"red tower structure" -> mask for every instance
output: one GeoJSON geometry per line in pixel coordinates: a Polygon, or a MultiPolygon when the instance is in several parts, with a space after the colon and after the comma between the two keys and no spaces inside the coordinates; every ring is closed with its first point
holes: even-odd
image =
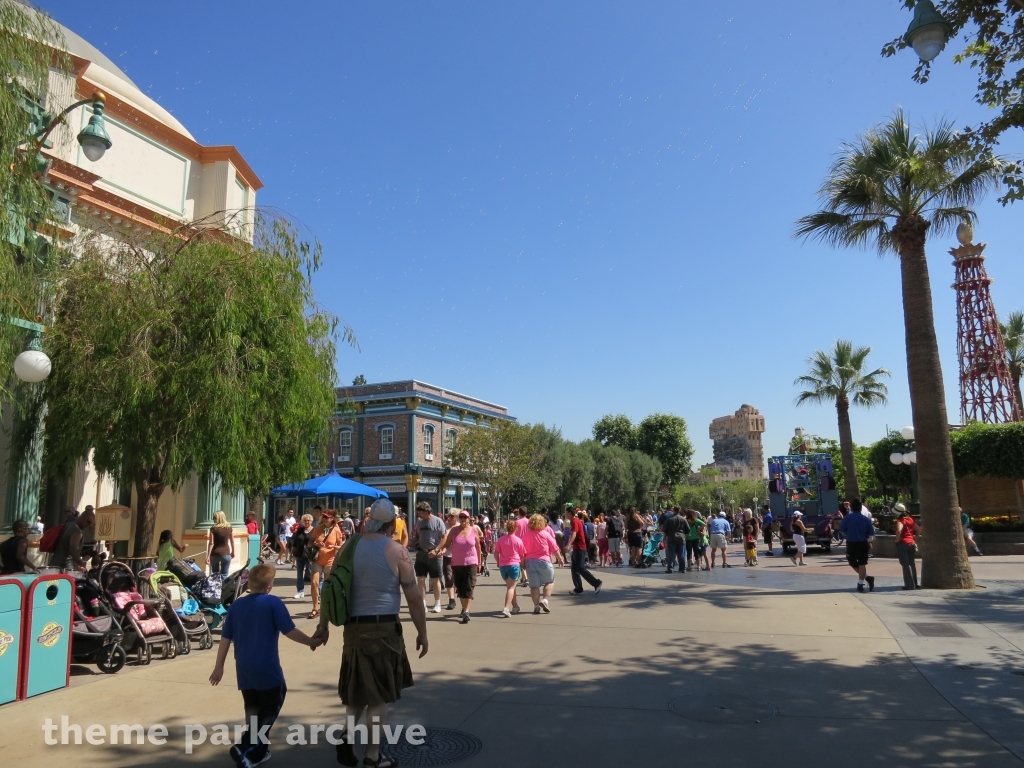
{"type": "Polygon", "coordinates": [[[984,244],[973,244],[973,228],[966,222],[958,227],[957,236],[962,246],[950,250],[956,275],[953,287],[957,294],[958,348],[960,375],[961,417],[962,422],[1003,423],[1022,420],[1013,395],[1012,382],[1006,358],[1006,352],[990,290],[991,279],[987,275],[983,256],[984,244]]]}

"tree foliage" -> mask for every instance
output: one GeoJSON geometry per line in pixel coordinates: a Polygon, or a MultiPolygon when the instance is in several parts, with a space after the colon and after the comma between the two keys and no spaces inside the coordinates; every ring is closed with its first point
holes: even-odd
{"type": "Polygon", "coordinates": [[[628,451],[636,449],[638,437],[636,428],[628,417],[623,414],[614,415],[608,414],[599,419],[593,426],[593,435],[595,439],[605,446],[613,445],[623,448],[628,451]]]}
{"type": "Polygon", "coordinates": [[[282,219],[258,219],[252,244],[215,229],[183,229],[170,234],[85,231],[62,266],[55,318],[45,343],[54,365],[45,389],[48,400],[46,462],[51,473],[63,477],[93,448],[96,469],[135,484],[138,495],[135,554],[151,552],[156,505],[163,490],[179,486],[191,473],[219,472],[225,485],[257,494],[278,483],[306,477],[312,448],[322,463],[329,421],[334,411],[336,320],[314,306],[310,277],[319,264],[320,248],[300,240],[294,227],[282,219]]]}
{"type": "Polygon", "coordinates": [[[681,417],[669,414],[656,413],[644,419],[637,428],[636,448],[660,462],[663,475],[663,481],[672,485],[680,482],[690,474],[693,447],[688,437],[686,421],[681,417]]]}
{"type": "Polygon", "coordinates": [[[1024,422],[1001,424],[984,424],[975,422],[952,434],[953,457],[958,477],[985,476],[1024,480],[1024,422]]]}
{"type": "Polygon", "coordinates": [[[12,360],[25,348],[28,337],[26,331],[7,322],[10,317],[33,321],[45,313],[44,287],[48,284],[53,265],[47,254],[50,249],[48,238],[53,211],[50,194],[42,182],[42,171],[46,168],[34,149],[34,138],[45,126],[48,119],[40,106],[47,102],[49,70],[69,71],[69,58],[59,53],[63,47],[58,27],[46,16],[12,0],[0,0],[0,66],[4,81],[0,89],[0,192],[3,202],[0,206],[0,364],[0,400],[20,401],[6,388],[12,377],[12,360]]]}
{"type": "Polygon", "coordinates": [[[491,426],[472,427],[462,434],[449,449],[446,456],[446,464],[477,484],[484,496],[486,506],[495,515],[502,506],[502,499],[509,497],[516,488],[527,488],[532,481],[534,472],[540,465],[544,457],[533,428],[511,421],[499,420],[491,426]]]}
{"type": "MultiPolygon", "coordinates": [[[[974,99],[993,113],[993,117],[967,130],[965,137],[981,150],[992,147],[1008,129],[1024,127],[1024,2],[1020,0],[939,0],[936,5],[939,11],[951,25],[954,37],[962,34],[965,47],[952,58],[958,64],[966,63],[977,72],[978,83],[974,99]]],[[[1019,165],[1007,166],[1003,180],[1008,190],[1002,202],[1024,198],[1024,182],[1019,165]]],[[[892,56],[908,46],[901,36],[883,47],[882,56],[892,56]]],[[[920,62],[912,77],[922,84],[930,78],[930,63],[920,62]]],[[[913,9],[918,0],[901,0],[903,6],[913,9]]]]}
{"type": "Polygon", "coordinates": [[[1005,323],[1000,322],[1000,330],[1004,341],[1008,365],[1014,388],[1014,396],[1019,410],[1024,414],[1024,402],[1021,391],[1021,379],[1024,372],[1024,312],[1017,310],[1009,314],[1005,323]]]}
{"type": "Polygon", "coordinates": [[[738,508],[754,508],[767,502],[764,482],[757,480],[739,479],[725,481],[690,484],[682,484],[675,487],[673,493],[673,502],[684,508],[692,508],[706,515],[709,510],[718,510],[720,503],[729,506],[734,499],[738,508]],[[757,502],[753,501],[756,496],[757,502]]]}
{"type": "Polygon", "coordinates": [[[908,465],[903,464],[897,465],[892,464],[890,460],[891,453],[899,453],[904,454],[913,451],[913,443],[905,440],[898,431],[890,431],[889,435],[869,447],[867,458],[877,479],[880,488],[887,492],[893,492],[893,496],[898,491],[908,496],[911,485],[911,471],[908,465]]]}

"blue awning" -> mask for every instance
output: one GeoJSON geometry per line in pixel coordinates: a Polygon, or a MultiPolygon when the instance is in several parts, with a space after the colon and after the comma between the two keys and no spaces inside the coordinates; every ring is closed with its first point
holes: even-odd
{"type": "Polygon", "coordinates": [[[341,476],[334,470],[326,474],[306,481],[302,483],[282,486],[272,489],[272,494],[298,497],[309,496],[338,496],[346,498],[360,497],[378,498],[382,497],[387,498],[388,494],[381,490],[341,476]]]}

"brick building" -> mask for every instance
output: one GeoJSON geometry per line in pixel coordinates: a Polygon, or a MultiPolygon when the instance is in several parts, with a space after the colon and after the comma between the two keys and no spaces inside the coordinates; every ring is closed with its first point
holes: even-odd
{"type": "Polygon", "coordinates": [[[396,504],[408,512],[419,500],[428,500],[435,510],[452,507],[480,510],[481,500],[476,488],[456,471],[444,469],[444,448],[458,438],[458,434],[473,426],[484,426],[498,419],[512,420],[505,407],[418,381],[405,381],[344,387],[337,389],[336,441],[330,455],[340,474],[386,491],[396,504]]]}

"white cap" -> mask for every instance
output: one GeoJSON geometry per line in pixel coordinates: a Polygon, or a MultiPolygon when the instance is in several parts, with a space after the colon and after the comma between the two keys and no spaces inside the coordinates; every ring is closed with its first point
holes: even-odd
{"type": "Polygon", "coordinates": [[[373,502],[369,509],[370,515],[364,526],[366,533],[372,533],[376,532],[394,520],[396,516],[395,506],[391,501],[385,498],[379,498],[373,502]]]}

